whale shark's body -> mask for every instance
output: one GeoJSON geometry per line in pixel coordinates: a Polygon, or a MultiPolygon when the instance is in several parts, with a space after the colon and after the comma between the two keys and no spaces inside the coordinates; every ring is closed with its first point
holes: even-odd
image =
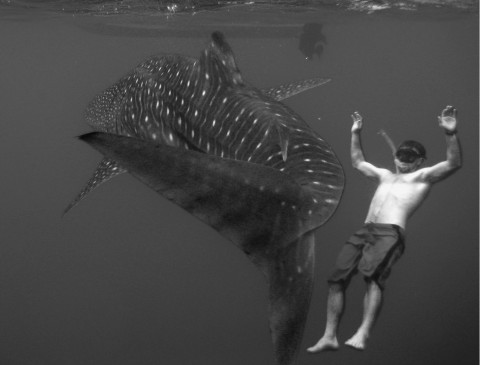
{"type": "Polygon", "coordinates": [[[212,40],[198,59],[177,55],[155,56],[144,61],[129,74],[92,101],[86,112],[86,119],[96,131],[80,137],[103,154],[104,158],[86,187],[69,207],[74,205],[99,184],[123,172],[128,172],[165,197],[208,224],[237,245],[265,275],[269,284],[269,320],[277,363],[284,365],[293,363],[301,341],[313,285],[314,249],[314,230],[326,222],[336,209],[343,191],[344,177],[342,168],[330,146],[307,125],[295,112],[279,101],[303,90],[320,85],[329,80],[315,79],[296,84],[291,87],[260,90],[245,83],[236,64],[233,53],[219,32],[212,34],[212,40]]]}

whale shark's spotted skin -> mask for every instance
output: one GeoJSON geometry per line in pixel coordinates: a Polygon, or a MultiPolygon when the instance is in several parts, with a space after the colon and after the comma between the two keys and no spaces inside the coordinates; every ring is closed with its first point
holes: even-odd
{"type": "MultiPolygon", "coordinates": [[[[117,121],[121,112],[120,108],[127,100],[125,96],[129,90],[129,86],[138,86],[138,77],[135,77],[135,70],[130,76],[123,79],[100,95],[92,102],[86,112],[86,119],[96,130],[106,132],[120,132],[117,128],[117,121]]],[[[65,213],[77,204],[94,189],[104,182],[126,171],[114,162],[107,159],[100,163],[92,177],[84,188],[65,210],[65,213]]],[[[314,78],[299,82],[291,83],[261,90],[261,94],[268,99],[271,98],[277,101],[283,100],[306,90],[322,85],[331,79],[314,78]]],[[[165,57],[155,57],[145,62],[150,64],[154,63],[158,70],[157,74],[162,71],[162,67],[167,67],[180,68],[181,65],[187,64],[191,66],[197,60],[183,56],[169,56],[165,57]],[[168,57],[171,62],[165,62],[168,57]]],[[[159,133],[155,132],[150,136],[158,140],[159,133]]],[[[155,108],[159,102],[158,109],[163,100],[155,100],[155,108]]],[[[179,77],[186,77],[179,68],[179,77]]],[[[143,73],[142,64],[137,68],[143,73]]],[[[160,123],[159,128],[165,128],[164,124],[160,123]]],[[[152,98],[156,95],[151,94],[148,98],[152,98]]],[[[154,119],[147,118],[147,126],[149,121],[154,119]]],[[[172,139],[176,139],[175,134],[172,134],[172,139]]],[[[216,119],[213,128],[217,125],[216,119]]],[[[141,102],[138,106],[142,107],[141,102]]],[[[195,137],[195,131],[192,136],[195,137]]],[[[135,113],[132,114],[135,118],[135,113]]]]}
{"type": "Polygon", "coordinates": [[[151,58],[140,64],[135,70],[106,92],[113,100],[101,94],[87,111],[87,120],[100,131],[160,142],[171,146],[195,150],[225,158],[241,160],[273,167],[291,176],[300,184],[311,191],[312,197],[311,211],[323,223],[338,203],[343,184],[338,178],[343,173],[330,146],[309,127],[298,115],[285,105],[274,101],[260,91],[245,84],[230,55],[221,60],[211,48],[207,48],[199,60],[176,55],[151,58]],[[233,66],[229,75],[219,71],[223,66],[223,61],[233,66]],[[105,119],[105,106],[109,107],[108,115],[105,119]]]}
{"type": "MultiPolygon", "coordinates": [[[[289,95],[280,88],[262,91],[245,83],[237,67],[232,51],[220,33],[213,33],[211,42],[198,59],[177,55],[157,56],[147,59],[117,83],[93,100],[86,112],[87,122],[100,133],[87,134],[81,138],[106,155],[93,178],[73,204],[77,202],[95,186],[120,173],[128,171],[149,186],[202,220],[238,245],[263,272],[269,282],[270,325],[277,364],[292,364],[301,341],[313,283],[313,230],[327,221],[338,205],[343,189],[344,180],[342,168],[330,146],[318,135],[291,109],[279,101],[289,95]]],[[[326,80],[315,80],[290,89],[290,95],[320,84],[326,80]]]]}

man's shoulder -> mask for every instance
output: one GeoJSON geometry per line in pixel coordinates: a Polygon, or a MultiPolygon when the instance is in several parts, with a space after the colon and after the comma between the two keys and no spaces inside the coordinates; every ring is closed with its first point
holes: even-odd
{"type": "Polygon", "coordinates": [[[395,177],[396,175],[395,173],[390,170],[386,168],[377,168],[378,174],[381,180],[382,179],[390,179],[395,177]]]}
{"type": "Polygon", "coordinates": [[[429,183],[428,179],[426,177],[429,170],[429,168],[425,167],[412,172],[407,173],[403,174],[394,174],[399,177],[406,182],[417,183],[429,183]]]}

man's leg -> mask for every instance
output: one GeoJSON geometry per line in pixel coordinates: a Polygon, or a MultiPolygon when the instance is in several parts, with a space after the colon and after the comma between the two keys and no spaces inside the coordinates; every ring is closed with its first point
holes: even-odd
{"type": "Polygon", "coordinates": [[[331,283],[329,286],[329,290],[327,304],[327,319],[325,331],[323,337],[313,346],[307,349],[308,352],[313,353],[329,350],[337,350],[339,346],[336,334],[337,334],[337,329],[343,312],[345,299],[345,285],[338,283],[331,283]]]}
{"type": "Polygon", "coordinates": [[[358,350],[364,350],[366,346],[366,342],[370,334],[372,328],[379,314],[382,303],[382,290],[375,281],[372,280],[367,283],[367,290],[364,299],[364,307],[363,320],[361,325],[353,337],[348,340],[346,344],[358,350]]]}

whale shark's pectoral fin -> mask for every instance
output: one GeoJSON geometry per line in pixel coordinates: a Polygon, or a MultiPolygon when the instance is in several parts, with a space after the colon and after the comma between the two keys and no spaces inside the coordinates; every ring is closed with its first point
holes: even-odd
{"type": "Polygon", "coordinates": [[[99,164],[94,172],[92,176],[84,187],[71,203],[68,205],[64,211],[64,215],[71,209],[75,206],[93,190],[103,183],[116,176],[127,171],[121,167],[114,161],[107,158],[104,158],[99,164]]]}
{"type": "Polygon", "coordinates": [[[109,158],[116,161],[138,179],[166,198],[180,206],[215,229],[221,234],[233,241],[266,276],[269,286],[269,313],[271,333],[278,365],[288,365],[293,362],[301,342],[312,291],[314,259],[314,241],[308,213],[311,197],[289,176],[266,166],[241,161],[226,159],[194,151],[179,149],[165,145],[159,145],[133,138],[95,132],[79,137],[109,158]]]}
{"type": "Polygon", "coordinates": [[[315,78],[289,83],[266,89],[261,90],[264,94],[278,101],[280,101],[305,91],[319,86],[331,81],[331,79],[325,78],[315,78]]]}

